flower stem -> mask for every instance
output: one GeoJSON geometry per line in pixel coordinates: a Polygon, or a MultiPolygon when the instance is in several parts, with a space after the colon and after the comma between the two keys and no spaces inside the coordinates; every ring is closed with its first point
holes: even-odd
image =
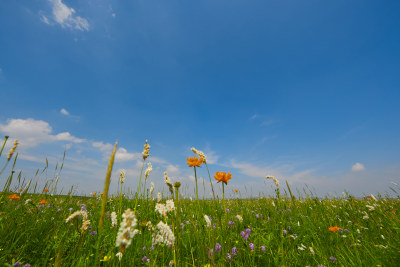
{"type": "Polygon", "coordinates": [[[141,182],[142,174],[145,162],[145,160],[144,158],[141,170],[139,183],[137,191],[135,205],[134,212],[136,213],[137,206],[138,202],[138,199],[140,191],[141,182]]]}
{"type": "Polygon", "coordinates": [[[209,177],[212,190],[214,200],[215,202],[215,195],[213,186],[209,170],[207,163],[204,164],[206,165],[209,177]]]}

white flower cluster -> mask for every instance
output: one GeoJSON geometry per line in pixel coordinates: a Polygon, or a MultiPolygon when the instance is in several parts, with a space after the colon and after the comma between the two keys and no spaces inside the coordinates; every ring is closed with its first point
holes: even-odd
{"type": "Polygon", "coordinates": [[[82,210],[72,213],[66,220],[66,224],[67,223],[81,216],[83,221],[81,229],[84,231],[86,231],[90,225],[90,220],[88,220],[88,213],[86,211],[82,210]]]}
{"type": "Polygon", "coordinates": [[[147,179],[150,173],[153,169],[152,170],[152,165],[149,161],[147,164],[148,166],[145,172],[145,178],[147,179]]]}
{"type": "Polygon", "coordinates": [[[167,217],[167,212],[171,212],[175,210],[175,208],[173,200],[167,200],[166,203],[167,204],[157,203],[155,207],[155,211],[159,213],[161,215],[165,217],[167,217]]]}
{"type": "Polygon", "coordinates": [[[158,192],[157,197],[157,202],[161,202],[162,200],[162,196],[161,192],[158,192]]]}
{"type": "Polygon", "coordinates": [[[120,169],[120,183],[123,184],[125,180],[125,177],[126,171],[122,169],[121,171],[120,169]]]}
{"type": "Polygon", "coordinates": [[[238,220],[240,220],[238,221],[242,223],[243,221],[243,219],[241,215],[237,215],[234,217],[238,220]]]}
{"type": "Polygon", "coordinates": [[[162,244],[162,243],[168,246],[173,246],[175,241],[175,237],[169,226],[161,221],[157,224],[156,229],[157,229],[156,232],[153,233],[153,237],[152,242],[157,245],[158,244],[162,244]]]}
{"type": "Polygon", "coordinates": [[[149,152],[150,144],[149,146],[147,139],[146,142],[144,146],[144,151],[143,149],[142,155],[144,160],[149,156],[149,152]]]}
{"type": "Polygon", "coordinates": [[[206,222],[208,228],[209,227],[211,226],[211,221],[209,216],[208,215],[204,215],[204,218],[206,222]]]}
{"type": "Polygon", "coordinates": [[[124,252],[127,247],[131,244],[131,240],[135,235],[139,233],[139,231],[135,228],[137,225],[137,219],[135,215],[134,211],[128,208],[123,214],[122,216],[123,220],[120,226],[117,237],[116,243],[116,247],[121,247],[122,252],[124,252]]]}
{"type": "Polygon", "coordinates": [[[202,151],[198,150],[193,147],[190,149],[197,155],[198,155],[201,160],[202,160],[205,164],[207,160],[205,155],[202,151]]]}
{"type": "Polygon", "coordinates": [[[115,227],[117,224],[117,216],[116,212],[112,212],[111,215],[111,223],[112,227],[115,227]]]}
{"type": "Polygon", "coordinates": [[[150,193],[151,198],[154,190],[154,184],[155,183],[151,182],[150,193]]]}

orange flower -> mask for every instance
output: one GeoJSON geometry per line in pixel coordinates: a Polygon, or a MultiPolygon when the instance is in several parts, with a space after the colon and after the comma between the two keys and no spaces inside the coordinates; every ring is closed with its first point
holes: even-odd
{"type": "Polygon", "coordinates": [[[46,199],[42,199],[39,203],[40,205],[44,205],[48,203],[47,202],[46,199]]]}
{"type": "Polygon", "coordinates": [[[18,189],[19,192],[22,192],[24,190],[22,189],[18,189]]]}
{"type": "Polygon", "coordinates": [[[336,226],[332,227],[333,226],[329,227],[329,231],[334,232],[341,230],[340,229],[340,228],[336,226]]]}
{"type": "Polygon", "coordinates": [[[393,214],[395,214],[395,211],[393,210],[390,212],[393,214]]]}
{"type": "Polygon", "coordinates": [[[97,193],[98,192],[94,192],[93,195],[93,197],[95,197],[97,193]]]}
{"type": "Polygon", "coordinates": [[[196,157],[190,158],[191,157],[187,158],[187,163],[189,166],[190,167],[198,167],[203,163],[202,159],[199,159],[195,156],[196,157]]]}
{"type": "Polygon", "coordinates": [[[21,197],[16,194],[14,194],[7,197],[10,199],[15,200],[19,200],[20,198],[21,197]]]}
{"type": "Polygon", "coordinates": [[[92,206],[92,209],[96,208],[94,207],[96,206],[92,206]]]}
{"type": "Polygon", "coordinates": [[[50,190],[48,189],[44,189],[43,192],[48,192],[50,190]]]}
{"type": "Polygon", "coordinates": [[[215,179],[219,181],[217,183],[221,182],[221,181],[226,184],[228,183],[229,179],[233,178],[232,177],[232,176],[229,171],[228,173],[222,172],[216,172],[216,174],[214,176],[215,179]]]}
{"type": "Polygon", "coordinates": [[[238,191],[239,190],[235,189],[234,192],[237,193],[238,191]]]}

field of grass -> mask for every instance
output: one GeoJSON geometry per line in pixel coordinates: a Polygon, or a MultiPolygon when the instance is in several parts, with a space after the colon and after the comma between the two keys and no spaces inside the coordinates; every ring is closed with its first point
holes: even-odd
{"type": "MultiPolygon", "coordinates": [[[[277,186],[275,196],[249,199],[225,199],[223,195],[207,200],[198,200],[196,194],[191,199],[183,198],[178,184],[165,184],[172,193],[160,199],[142,188],[136,195],[126,195],[120,192],[113,196],[108,196],[108,184],[115,154],[115,150],[111,156],[104,192],[84,197],[57,194],[57,177],[39,189],[28,181],[22,181],[10,165],[7,176],[4,170],[0,177],[6,183],[0,195],[0,263],[4,266],[233,266],[398,266],[400,259],[400,236],[399,197],[394,199],[380,196],[357,199],[348,194],[340,199],[320,199],[308,196],[303,199],[296,198],[290,194],[281,194],[280,190],[290,191],[289,184],[277,186]]],[[[13,153],[4,159],[12,165],[13,153]]],[[[220,186],[224,182],[217,184],[214,178],[213,186],[220,186]]],[[[227,186],[230,179],[225,179],[227,186]]],[[[143,166],[146,159],[144,155],[143,166]]]]}

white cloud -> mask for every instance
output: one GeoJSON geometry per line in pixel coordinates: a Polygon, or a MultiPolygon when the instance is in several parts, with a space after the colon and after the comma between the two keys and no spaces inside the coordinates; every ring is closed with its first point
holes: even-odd
{"type": "Polygon", "coordinates": [[[181,174],[181,172],[180,168],[176,165],[169,164],[169,166],[168,164],[166,170],[168,174],[168,176],[173,176],[175,177],[181,174]]]}
{"type": "Polygon", "coordinates": [[[84,139],[80,139],[73,136],[68,132],[63,132],[55,135],[51,134],[52,132],[52,128],[47,122],[40,120],[35,120],[31,118],[25,119],[11,119],[7,121],[7,125],[0,124],[0,132],[10,136],[11,138],[18,139],[22,147],[33,147],[41,143],[48,143],[56,141],[70,141],[74,143],[81,143],[85,141],[84,139]]]}
{"type": "Polygon", "coordinates": [[[109,143],[97,142],[92,142],[92,146],[99,149],[100,151],[105,152],[112,151],[113,145],[109,143]]]}
{"type": "Polygon", "coordinates": [[[45,15],[42,15],[41,20],[46,24],[50,25],[50,23],[48,19],[45,15]]]}
{"type": "Polygon", "coordinates": [[[362,163],[358,163],[358,162],[353,165],[351,170],[356,172],[357,171],[364,171],[365,169],[364,165],[362,163]]]}
{"type": "Polygon", "coordinates": [[[256,113],[250,117],[249,120],[253,120],[259,117],[260,116],[256,113]]]}
{"type": "Polygon", "coordinates": [[[67,115],[67,116],[71,114],[65,109],[63,107],[60,111],[61,114],[66,115],[67,115]]]}
{"type": "Polygon", "coordinates": [[[137,160],[143,157],[141,153],[130,153],[124,148],[120,147],[119,149],[118,147],[115,157],[116,161],[123,162],[133,160],[137,160]]]}
{"type": "MultiPolygon", "coordinates": [[[[49,1],[52,5],[52,9],[53,19],[58,23],[64,28],[68,28],[73,29],[84,31],[88,31],[90,26],[87,20],[84,18],[75,15],[76,11],[72,8],[69,7],[62,2],[62,0],[49,0],[49,1]]],[[[48,19],[47,19],[44,15],[41,20],[48,24],[48,19]]]]}

